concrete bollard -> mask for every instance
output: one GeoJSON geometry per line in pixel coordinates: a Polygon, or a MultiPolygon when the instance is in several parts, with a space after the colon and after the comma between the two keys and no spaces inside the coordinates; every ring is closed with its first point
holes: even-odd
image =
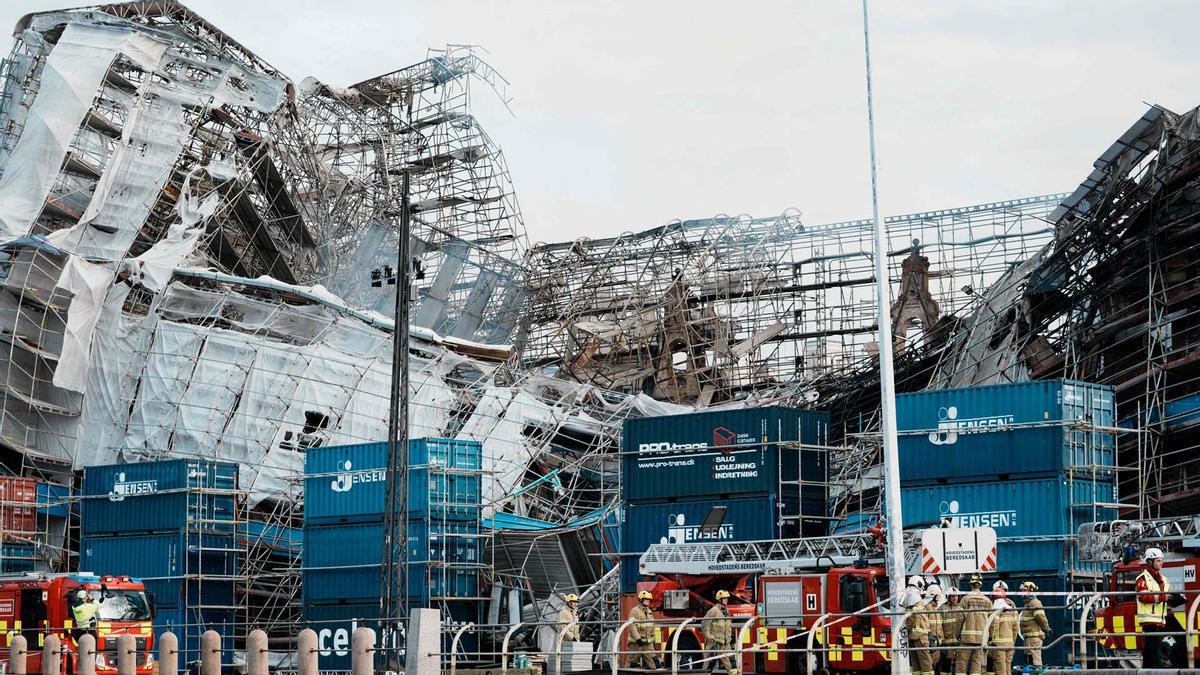
{"type": "Polygon", "coordinates": [[[42,652],[42,675],[61,675],[61,652],[62,654],[60,639],[57,635],[50,634],[45,637],[42,652]]]}
{"type": "Polygon", "coordinates": [[[206,630],[201,637],[201,645],[200,654],[201,664],[200,669],[201,675],[220,675],[221,671],[221,638],[219,634],[212,630],[206,630]]]}
{"type": "Polygon", "coordinates": [[[166,631],[158,638],[159,654],[158,671],[159,675],[178,675],[179,652],[178,639],[174,632],[166,631]]]}
{"type": "Polygon", "coordinates": [[[411,610],[406,637],[406,665],[404,671],[407,675],[441,675],[441,669],[441,625],[440,610],[419,608],[411,610]]]}
{"type": "Polygon", "coordinates": [[[137,664],[136,638],[132,635],[126,634],[120,636],[117,642],[117,667],[118,675],[135,675],[137,664]]]}
{"type": "Polygon", "coordinates": [[[317,675],[318,671],[318,655],[317,651],[318,641],[316,632],[311,629],[303,629],[298,636],[298,675],[317,675]]]}
{"type": "Polygon", "coordinates": [[[19,634],[12,637],[10,641],[9,656],[9,665],[12,675],[28,675],[27,670],[27,641],[24,636],[19,634]]]}
{"type": "Polygon", "coordinates": [[[88,633],[78,637],[78,656],[77,671],[78,675],[95,675],[96,671],[96,639],[92,634],[88,633]]]}
{"type": "Polygon", "coordinates": [[[351,675],[373,675],[374,669],[373,661],[374,657],[376,636],[373,629],[365,627],[359,627],[354,632],[352,637],[351,668],[351,675]]]}
{"type": "Polygon", "coordinates": [[[268,675],[268,638],[264,631],[256,629],[248,634],[246,640],[248,675],[268,675]]]}

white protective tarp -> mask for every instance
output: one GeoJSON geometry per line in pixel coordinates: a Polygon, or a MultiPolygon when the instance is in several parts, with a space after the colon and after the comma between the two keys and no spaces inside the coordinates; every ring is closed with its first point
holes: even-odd
{"type": "Polygon", "coordinates": [[[157,66],[168,45],[131,29],[95,24],[69,23],[49,56],[23,130],[0,178],[0,238],[8,239],[28,234],[41,211],[59,174],[71,142],[93,104],[108,69],[116,56],[121,53],[139,66],[149,70],[157,66]]]}
{"type": "Polygon", "coordinates": [[[54,371],[53,384],[57,387],[81,393],[85,390],[87,371],[89,367],[94,330],[99,320],[108,291],[112,285],[114,274],[112,270],[86,261],[75,256],[68,257],[56,286],[74,294],[68,309],[62,350],[54,371]]]}

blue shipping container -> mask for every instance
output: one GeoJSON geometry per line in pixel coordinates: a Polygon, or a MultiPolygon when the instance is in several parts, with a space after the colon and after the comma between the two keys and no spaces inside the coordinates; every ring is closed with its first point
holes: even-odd
{"type": "Polygon", "coordinates": [[[200,661],[200,640],[203,633],[210,629],[216,631],[221,637],[223,666],[231,666],[234,653],[234,639],[239,634],[235,613],[227,610],[202,610],[194,608],[176,609],[160,609],[155,612],[153,626],[156,641],[165,632],[170,631],[176,635],[179,641],[179,664],[182,668],[200,661]]]}
{"type": "Polygon", "coordinates": [[[238,485],[238,466],[231,463],[200,460],[171,460],[158,462],[147,462],[89,467],[85,469],[81,528],[83,535],[102,535],[135,532],[156,532],[187,529],[230,533],[234,530],[236,501],[234,492],[238,485]]]}
{"type": "Polygon", "coordinates": [[[1000,539],[997,564],[999,572],[1020,572],[1024,571],[1055,572],[1064,571],[1071,545],[1065,540],[1037,542],[1005,542],[1003,538],[1042,535],[1074,535],[1081,523],[1096,520],[1108,520],[1116,517],[1116,510],[1109,507],[1095,507],[1097,503],[1113,503],[1117,502],[1115,484],[1052,477],[995,482],[905,487],[901,489],[902,510],[906,523],[925,523],[945,517],[949,519],[952,527],[993,527],[1000,539]]]}
{"type": "Polygon", "coordinates": [[[22,544],[0,543],[0,572],[13,574],[36,571],[38,559],[34,545],[30,544],[22,544]]]}
{"type": "MultiPolygon", "coordinates": [[[[361,626],[375,630],[377,636],[382,634],[379,621],[380,607],[377,601],[368,603],[324,604],[307,605],[303,606],[303,618],[305,626],[317,633],[318,670],[322,672],[337,671],[348,671],[350,666],[350,649],[353,631],[361,626]]],[[[479,603],[454,601],[444,605],[449,611],[449,617],[443,616],[443,624],[451,627],[460,626],[468,622],[478,624],[482,622],[479,603]]],[[[478,653],[477,631],[466,631],[459,642],[460,666],[468,653],[478,653]]],[[[442,631],[442,652],[447,655],[452,645],[453,630],[442,631]]],[[[414,608],[425,605],[413,603],[414,608]]]]}
{"type": "Polygon", "coordinates": [[[70,487],[42,482],[38,482],[37,487],[37,500],[39,505],[38,514],[53,518],[59,518],[64,519],[70,517],[70,487]]]}
{"type": "Polygon", "coordinates": [[[1114,428],[1116,419],[1115,398],[1111,387],[1064,380],[1050,380],[946,390],[929,390],[896,396],[901,483],[909,484],[942,480],[982,479],[986,477],[1058,474],[1074,467],[1115,467],[1115,436],[1112,432],[1075,429],[1059,422],[1088,422],[1095,426],[1114,428]]]}
{"type": "Polygon", "coordinates": [[[777,407],[701,412],[682,415],[627,419],[623,427],[623,487],[625,501],[632,501],[754,493],[779,493],[783,484],[788,483],[805,498],[812,494],[825,501],[824,488],[819,486],[798,486],[797,480],[826,483],[828,470],[825,451],[782,448],[777,444],[788,441],[814,445],[827,445],[829,418],[828,413],[777,407]]]}
{"type": "MultiPolygon", "coordinates": [[[[305,523],[336,523],[363,522],[381,519],[386,503],[386,442],[313,448],[307,451],[305,465],[305,523]]],[[[478,519],[480,515],[482,448],[477,441],[437,439],[411,439],[409,445],[409,486],[408,503],[410,517],[439,519],[443,518],[478,519]]]]}
{"type": "Polygon", "coordinates": [[[682,501],[670,503],[628,504],[625,508],[625,521],[622,533],[622,587],[624,592],[632,592],[641,578],[639,567],[639,556],[653,544],[767,540],[777,537],[777,511],[775,498],[769,495],[762,497],[747,497],[732,499],[714,499],[682,501]],[[713,509],[724,506],[725,512],[720,527],[710,533],[700,533],[700,526],[713,509]]]}
{"type": "Polygon", "coordinates": [[[103,537],[84,537],[80,543],[81,569],[100,575],[127,575],[141,579],[149,592],[155,593],[157,605],[166,608],[193,607],[199,605],[234,606],[234,581],[218,577],[232,577],[238,574],[241,560],[233,549],[233,538],[225,535],[174,532],[162,534],[103,537]],[[193,576],[202,574],[210,577],[201,580],[193,576]]]}
{"type": "MultiPolygon", "coordinates": [[[[304,531],[303,594],[306,603],[379,598],[383,533],[383,523],[307,526],[304,531]]],[[[409,596],[415,599],[435,597],[475,597],[479,595],[477,567],[482,560],[479,524],[471,521],[448,521],[440,522],[408,521],[410,575],[409,596]],[[468,566],[464,568],[443,567],[425,563],[441,563],[468,566]]]]}

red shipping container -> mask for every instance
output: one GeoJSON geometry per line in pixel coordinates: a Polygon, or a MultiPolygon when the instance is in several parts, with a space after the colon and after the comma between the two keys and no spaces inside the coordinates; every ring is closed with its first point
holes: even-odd
{"type": "Polygon", "coordinates": [[[37,530],[36,506],[38,479],[29,477],[0,476],[0,533],[5,541],[25,541],[33,537],[37,530]],[[22,504],[31,504],[23,507],[22,504]]]}

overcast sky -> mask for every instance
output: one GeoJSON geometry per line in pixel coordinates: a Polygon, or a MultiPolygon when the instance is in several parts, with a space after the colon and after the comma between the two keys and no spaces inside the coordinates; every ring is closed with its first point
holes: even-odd
{"type": "MultiPolygon", "coordinates": [[[[488,49],[487,60],[511,82],[513,117],[476,89],[477,115],[506,154],[532,242],[609,235],[717,213],[768,215],[796,206],[810,224],[865,217],[870,213],[861,9],[851,0],[728,3],[703,1],[411,0],[406,2],[193,0],[187,5],[297,81],[310,74],[331,84],[348,84],[422,60],[428,46],[475,43],[488,49]]],[[[881,207],[886,214],[909,213],[1075,189],[1097,156],[1153,102],[1181,112],[1200,103],[1196,74],[1199,52],[1200,3],[1139,0],[962,2],[905,0],[872,2],[872,31],[881,176],[881,207]]],[[[6,0],[0,10],[9,27],[25,12],[52,9],[72,2],[6,0]]]]}

